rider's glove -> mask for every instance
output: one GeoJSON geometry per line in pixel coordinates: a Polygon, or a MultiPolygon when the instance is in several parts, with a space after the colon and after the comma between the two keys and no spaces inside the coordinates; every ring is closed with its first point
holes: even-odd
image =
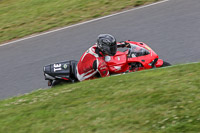
{"type": "Polygon", "coordinates": [[[125,47],[128,47],[129,49],[130,45],[130,44],[125,41],[121,41],[123,42],[119,42],[121,43],[117,46],[123,48],[125,47]]]}

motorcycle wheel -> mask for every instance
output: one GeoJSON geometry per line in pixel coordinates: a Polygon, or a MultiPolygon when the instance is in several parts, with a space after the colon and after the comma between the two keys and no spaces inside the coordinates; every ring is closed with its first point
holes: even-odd
{"type": "Polygon", "coordinates": [[[74,80],[69,81],[61,80],[53,80],[51,86],[52,87],[63,84],[68,83],[74,83],[76,81],[74,80]]]}
{"type": "Polygon", "coordinates": [[[163,61],[163,65],[160,67],[164,67],[171,66],[171,64],[165,61],[163,61]]]}
{"type": "Polygon", "coordinates": [[[51,87],[52,85],[52,87],[57,85],[61,83],[61,81],[59,80],[54,80],[52,83],[51,87]]]}

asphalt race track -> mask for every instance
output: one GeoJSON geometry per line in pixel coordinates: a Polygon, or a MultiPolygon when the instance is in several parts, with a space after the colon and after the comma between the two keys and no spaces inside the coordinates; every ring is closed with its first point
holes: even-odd
{"type": "Polygon", "coordinates": [[[101,33],[109,33],[115,36],[118,41],[127,40],[142,41],[150,45],[155,52],[163,59],[173,64],[195,62],[200,61],[200,0],[170,0],[165,2],[142,8],[134,10],[124,13],[103,19],[67,28],[43,35],[11,43],[6,45],[0,46],[0,99],[2,99],[13,96],[30,92],[39,88],[47,88],[47,83],[44,79],[42,71],[44,65],[61,61],[74,59],[78,60],[85,50],[91,46],[96,40],[97,36],[101,33]]]}

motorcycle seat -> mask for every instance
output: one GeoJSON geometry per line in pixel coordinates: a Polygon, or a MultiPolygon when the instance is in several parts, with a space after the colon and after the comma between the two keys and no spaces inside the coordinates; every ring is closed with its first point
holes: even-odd
{"type": "Polygon", "coordinates": [[[76,75],[77,75],[76,67],[78,63],[78,61],[72,60],[70,61],[71,71],[71,76],[76,79],[77,79],[76,75]]]}

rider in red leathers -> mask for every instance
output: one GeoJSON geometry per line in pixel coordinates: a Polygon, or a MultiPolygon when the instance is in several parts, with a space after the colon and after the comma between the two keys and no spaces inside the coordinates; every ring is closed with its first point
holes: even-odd
{"type": "Polygon", "coordinates": [[[117,51],[117,47],[125,47],[126,45],[126,43],[122,43],[117,45],[116,39],[111,35],[109,34],[101,34],[98,36],[97,43],[88,49],[82,56],[79,61],[77,65],[77,79],[80,81],[96,78],[94,77],[105,77],[110,75],[109,72],[109,70],[104,59],[104,58],[106,55],[113,56],[115,55],[117,51]]]}

